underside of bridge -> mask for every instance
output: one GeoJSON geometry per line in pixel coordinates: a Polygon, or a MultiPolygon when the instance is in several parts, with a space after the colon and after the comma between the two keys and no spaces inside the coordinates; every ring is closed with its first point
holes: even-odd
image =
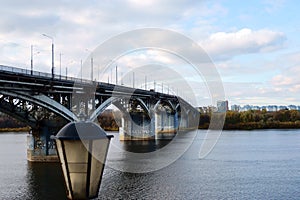
{"type": "Polygon", "coordinates": [[[48,162],[57,161],[56,150],[54,142],[50,139],[50,135],[55,135],[65,125],[69,122],[82,120],[97,121],[97,117],[108,107],[112,105],[121,111],[122,115],[121,123],[119,125],[119,140],[148,140],[171,139],[175,136],[177,131],[189,129],[194,129],[198,126],[199,115],[198,111],[189,104],[179,97],[171,95],[155,92],[98,82],[84,82],[81,80],[64,80],[29,74],[22,72],[17,72],[5,69],[1,71],[0,76],[0,111],[9,115],[25,123],[32,128],[28,136],[28,160],[36,162],[48,162]]]}

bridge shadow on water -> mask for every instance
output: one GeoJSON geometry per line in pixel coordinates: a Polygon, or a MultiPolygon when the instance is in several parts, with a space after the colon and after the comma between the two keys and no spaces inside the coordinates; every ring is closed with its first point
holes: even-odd
{"type": "Polygon", "coordinates": [[[122,141],[121,143],[124,150],[135,153],[146,153],[153,152],[157,150],[162,148],[167,145],[173,140],[171,139],[167,139],[163,140],[151,140],[141,141],[137,140],[127,141],[122,141]]]}

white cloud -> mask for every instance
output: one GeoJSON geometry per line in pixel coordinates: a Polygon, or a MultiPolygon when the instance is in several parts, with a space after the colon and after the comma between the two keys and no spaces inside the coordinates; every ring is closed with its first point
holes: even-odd
{"type": "Polygon", "coordinates": [[[281,55],[280,59],[276,61],[279,63],[283,63],[280,69],[276,75],[272,77],[271,83],[274,87],[279,88],[282,90],[288,91],[294,94],[298,94],[300,91],[300,78],[299,80],[300,74],[300,52],[296,52],[292,53],[286,54],[281,55]]]}
{"type": "MultiPolygon", "coordinates": [[[[189,1],[175,0],[160,1],[156,0],[152,1],[147,0],[143,1],[132,0],[122,1],[82,1],[78,0],[50,1],[27,1],[11,0],[2,2],[0,9],[1,14],[0,27],[0,63],[29,69],[30,63],[30,45],[34,44],[36,50],[42,52],[34,57],[35,69],[46,72],[50,72],[51,60],[51,41],[41,35],[45,33],[54,37],[55,45],[55,62],[56,72],[59,72],[59,53],[62,53],[62,72],[67,66],[70,74],[77,75],[80,70],[80,59],[85,60],[89,54],[85,49],[92,50],[109,38],[125,31],[147,27],[155,27],[171,29],[187,35],[200,43],[213,59],[218,60],[217,65],[224,80],[233,82],[227,89],[228,96],[236,100],[244,97],[244,102],[249,101],[255,102],[255,98],[259,101],[266,98],[292,99],[292,97],[283,98],[284,96],[295,95],[294,99],[299,99],[297,93],[300,84],[297,80],[300,74],[300,58],[300,54],[285,56],[280,60],[265,60],[265,57],[258,57],[243,59],[232,59],[241,55],[258,55],[262,52],[271,52],[284,47],[286,38],[285,33],[268,28],[246,28],[235,31],[227,32],[243,25],[238,23],[238,17],[243,20],[256,20],[256,13],[246,12],[243,16],[239,16],[235,19],[228,19],[235,15],[230,7],[225,7],[222,1],[189,1]],[[259,77],[263,76],[269,72],[273,73],[265,79],[265,83],[254,83],[259,77]],[[243,78],[247,83],[238,84],[243,78]],[[277,72],[273,79],[269,78],[277,72]],[[286,63],[294,63],[287,66],[286,63]],[[220,30],[224,32],[215,32],[220,30]]],[[[143,56],[156,62],[174,66],[175,59],[153,51],[149,51],[139,57],[134,55],[123,58],[124,62],[130,65],[143,60],[143,56]]],[[[272,12],[281,8],[284,2],[281,0],[276,1],[265,1],[264,7],[257,10],[272,12]]],[[[183,45],[175,38],[167,41],[175,47],[183,45]]],[[[185,47],[185,51],[189,51],[192,59],[199,55],[192,55],[194,49],[185,47]]],[[[164,41],[164,37],[155,35],[153,39],[164,41]]],[[[162,80],[166,77],[161,76],[153,79],[162,80]]],[[[261,21],[259,27],[265,27],[261,21]]],[[[197,95],[201,96],[201,90],[197,95]]]]}
{"type": "Polygon", "coordinates": [[[223,59],[228,59],[233,57],[233,56],[252,53],[266,52],[276,50],[274,49],[282,48],[286,38],[283,33],[265,29],[254,31],[248,28],[244,28],[236,32],[220,32],[212,34],[209,38],[201,43],[205,49],[212,58],[223,59]]]}
{"type": "Polygon", "coordinates": [[[272,78],[272,82],[274,86],[284,86],[289,85],[293,83],[293,79],[291,77],[280,74],[278,75],[277,75],[272,78]]]}

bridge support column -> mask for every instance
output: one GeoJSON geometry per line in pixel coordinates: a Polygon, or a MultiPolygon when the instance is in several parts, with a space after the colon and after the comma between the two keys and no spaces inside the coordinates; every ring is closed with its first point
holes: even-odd
{"type": "Polygon", "coordinates": [[[174,129],[177,130],[178,130],[179,126],[179,119],[178,112],[175,112],[174,117],[174,129]]]}
{"type": "Polygon", "coordinates": [[[131,114],[129,120],[128,117],[122,117],[121,123],[121,127],[119,127],[119,134],[120,140],[150,140],[155,139],[153,132],[151,132],[151,127],[149,119],[144,116],[144,113],[133,113],[135,114],[131,114]]]}
{"type": "Polygon", "coordinates": [[[27,137],[27,160],[33,162],[58,162],[58,159],[54,141],[50,139],[50,135],[56,134],[52,131],[46,126],[42,126],[42,127],[35,129],[32,130],[27,137]]]}
{"type": "Polygon", "coordinates": [[[177,129],[181,130],[185,130],[189,127],[188,122],[187,116],[185,117],[186,116],[181,116],[179,119],[179,128],[177,129]]]}
{"type": "Polygon", "coordinates": [[[155,134],[155,139],[172,139],[175,135],[177,130],[176,119],[177,121],[175,113],[161,112],[156,112],[155,115],[154,120],[155,118],[155,130],[154,128],[155,134]]]}

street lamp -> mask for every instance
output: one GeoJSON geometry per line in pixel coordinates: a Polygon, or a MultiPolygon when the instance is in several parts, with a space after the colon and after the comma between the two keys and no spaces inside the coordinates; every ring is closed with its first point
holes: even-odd
{"type": "Polygon", "coordinates": [[[116,73],[116,85],[118,85],[118,66],[116,64],[116,69],[115,67],[116,73]]]}
{"type": "Polygon", "coordinates": [[[81,61],[81,83],[82,81],[82,74],[83,72],[82,69],[83,71],[82,67],[83,63],[82,65],[82,58],[81,61]]]}
{"type": "Polygon", "coordinates": [[[61,52],[60,54],[60,80],[61,78],[61,58],[63,54],[61,52]]]}
{"type": "Polygon", "coordinates": [[[44,36],[52,40],[52,67],[51,71],[52,75],[52,79],[54,79],[54,38],[48,35],[45,34],[41,34],[44,36]]]}
{"type": "Polygon", "coordinates": [[[68,66],[75,61],[72,60],[68,62],[65,69],[66,70],[65,74],[66,72],[65,78],[67,81],[68,77],[68,66]]]}
{"type": "Polygon", "coordinates": [[[98,194],[103,172],[110,141],[113,136],[111,135],[106,135],[105,131],[96,124],[92,122],[70,122],[58,132],[57,136],[51,136],[51,139],[55,139],[64,177],[67,190],[67,197],[70,199],[87,199],[96,198],[98,194]]]}
{"type": "Polygon", "coordinates": [[[38,54],[41,52],[35,52],[37,53],[33,54],[33,45],[31,45],[31,75],[33,75],[33,56],[38,54]]]}
{"type": "Polygon", "coordinates": [[[85,50],[91,53],[91,81],[93,81],[93,52],[88,49],[85,50]]]}

